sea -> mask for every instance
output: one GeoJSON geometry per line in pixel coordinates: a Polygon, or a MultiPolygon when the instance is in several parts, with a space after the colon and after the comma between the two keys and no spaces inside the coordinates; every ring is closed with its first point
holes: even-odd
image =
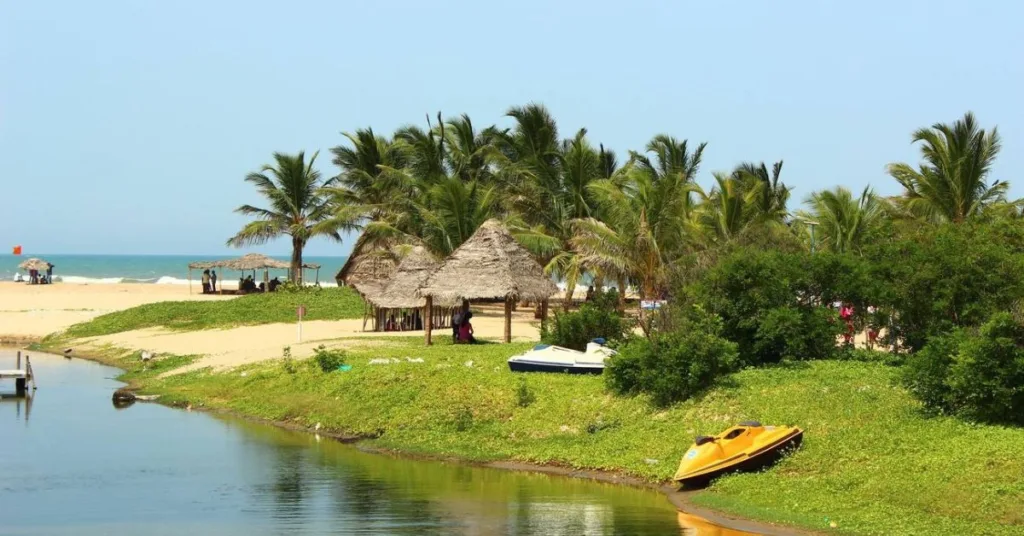
{"type": "MultiPolygon", "coordinates": [[[[200,261],[211,261],[236,258],[241,255],[214,256],[196,255],[102,255],[36,254],[16,256],[0,254],[0,280],[11,281],[18,272],[27,277],[27,271],[18,269],[18,264],[34,256],[54,264],[54,281],[69,284],[143,284],[188,285],[188,263],[200,261]]],[[[335,276],[348,257],[342,256],[304,256],[304,262],[320,264],[319,279],[321,286],[336,286],[335,276]]],[[[223,281],[238,279],[239,273],[224,269],[218,274],[223,281]]],[[[307,282],[313,283],[317,271],[307,269],[305,277],[307,282]]],[[[271,278],[276,274],[283,278],[286,274],[286,270],[271,270],[271,278]]],[[[193,270],[192,279],[198,279],[202,273],[193,270]]],[[[286,262],[290,260],[286,255],[273,257],[286,262]]]]}

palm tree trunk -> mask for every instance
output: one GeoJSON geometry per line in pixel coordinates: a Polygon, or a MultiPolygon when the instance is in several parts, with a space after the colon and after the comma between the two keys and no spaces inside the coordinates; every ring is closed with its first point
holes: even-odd
{"type": "Polygon", "coordinates": [[[301,239],[293,237],[292,242],[293,249],[291,259],[291,278],[292,282],[301,285],[302,281],[302,256],[304,244],[301,239]]]}

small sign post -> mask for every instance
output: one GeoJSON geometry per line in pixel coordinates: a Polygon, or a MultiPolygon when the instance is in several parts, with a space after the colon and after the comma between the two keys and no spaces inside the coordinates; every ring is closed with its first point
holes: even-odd
{"type": "Polygon", "coordinates": [[[298,342],[301,343],[302,341],[302,320],[306,313],[305,305],[300,305],[297,310],[298,320],[298,342]]]}

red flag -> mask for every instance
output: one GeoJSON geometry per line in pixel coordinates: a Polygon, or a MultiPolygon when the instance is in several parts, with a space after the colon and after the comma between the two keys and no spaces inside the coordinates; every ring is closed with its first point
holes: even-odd
{"type": "Polygon", "coordinates": [[[22,253],[22,248],[21,244],[13,247],[13,255],[21,255],[22,253]]]}

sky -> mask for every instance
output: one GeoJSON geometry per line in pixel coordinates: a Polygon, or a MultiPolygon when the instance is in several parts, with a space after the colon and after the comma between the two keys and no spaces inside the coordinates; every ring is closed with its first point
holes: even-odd
{"type": "MultiPolygon", "coordinates": [[[[271,160],[272,152],[322,151],[316,163],[325,177],[337,174],[328,149],[344,142],[341,133],[369,126],[384,134],[406,124],[425,125],[425,115],[469,113],[476,125],[511,125],[504,114],[509,107],[538,101],[552,110],[564,138],[585,126],[592,141],[617,151],[621,162],[658,132],[708,144],[698,183],[709,185],[712,171],[726,171],[743,161],[784,161],[783,181],[795,189],[791,208],[814,190],[842,185],[857,191],[870,184],[881,194],[898,194],[898,184],[884,173],[886,163],[920,161],[909,137],[914,129],[959,118],[970,109],[986,128],[998,125],[1004,147],[991,177],[1011,181],[1011,196],[1023,197],[1024,141],[1024,1],[874,1],[516,1],[273,2],[250,0],[139,2],[135,0],[0,2],[0,197],[0,248],[23,244],[26,253],[169,254],[233,254],[224,242],[247,221],[232,209],[261,200],[242,178],[271,160]]],[[[353,237],[340,244],[319,240],[307,246],[307,255],[346,255],[353,237]]],[[[287,255],[291,244],[282,240],[255,250],[287,255]]]]}

